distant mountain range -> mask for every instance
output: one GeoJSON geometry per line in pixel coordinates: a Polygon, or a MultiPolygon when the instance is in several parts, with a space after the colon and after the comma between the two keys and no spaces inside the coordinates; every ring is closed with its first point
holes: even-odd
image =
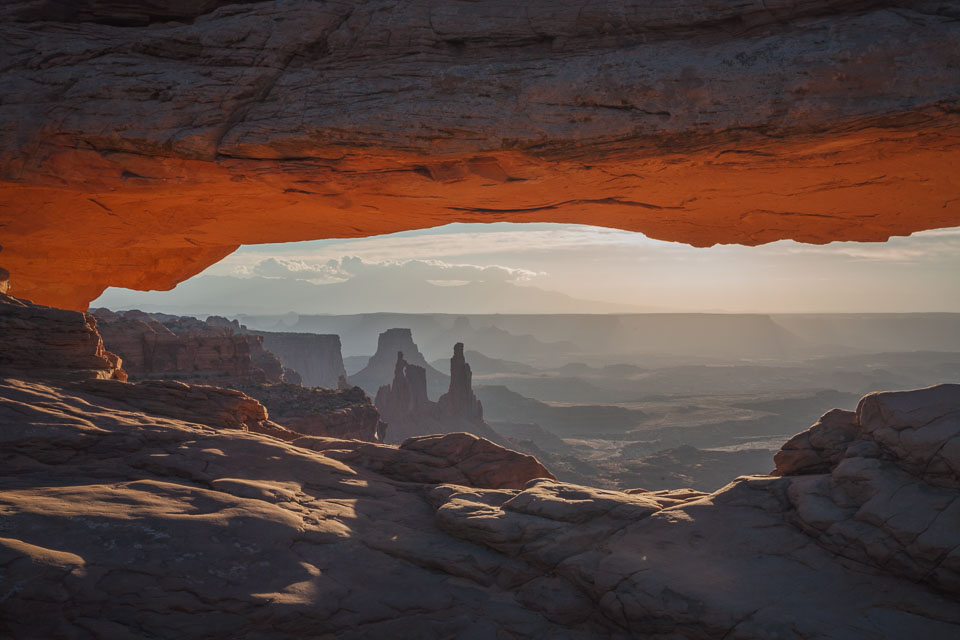
{"type": "Polygon", "coordinates": [[[317,284],[304,280],[259,277],[199,276],[186,281],[168,292],[144,292],[110,289],[93,305],[116,309],[132,309],[184,314],[269,314],[291,311],[303,314],[345,314],[378,312],[425,313],[622,313],[653,311],[650,307],[579,299],[559,292],[497,280],[469,282],[452,286],[404,277],[378,277],[360,275],[340,283],[317,284]]]}

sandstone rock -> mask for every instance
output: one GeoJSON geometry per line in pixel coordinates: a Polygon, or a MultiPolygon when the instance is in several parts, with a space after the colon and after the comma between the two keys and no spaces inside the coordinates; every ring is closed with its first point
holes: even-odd
{"type": "Polygon", "coordinates": [[[125,383],[116,381],[90,380],[76,383],[68,388],[122,404],[136,412],[141,412],[219,428],[236,429],[269,435],[285,440],[293,440],[302,434],[286,429],[270,421],[265,407],[256,400],[237,390],[204,385],[190,384],[171,380],[148,380],[137,383],[125,383]]]}
{"type": "Polygon", "coordinates": [[[98,332],[96,319],[88,314],[37,305],[0,292],[0,376],[76,379],[96,378],[103,379],[127,379],[120,358],[105,348],[98,332]]]}
{"type": "Polygon", "coordinates": [[[958,152],[957,78],[959,29],[954,4],[940,0],[890,1],[643,2],[531,0],[520,13],[509,0],[443,3],[366,0],[341,4],[294,0],[249,3],[169,0],[57,3],[23,0],[2,5],[3,103],[0,108],[0,221],[5,231],[4,265],[14,273],[14,293],[40,302],[82,309],[108,285],[167,289],[244,244],[369,235],[447,223],[497,220],[575,222],[642,231],[652,237],[701,245],[736,242],[874,240],[940,226],[957,226],[960,214],[952,168],[958,152]],[[68,250],[88,241],[96,250],[68,250]]]}
{"type": "Polygon", "coordinates": [[[472,385],[472,373],[469,365],[465,360],[463,351],[464,343],[456,343],[454,347],[454,354],[450,361],[450,383],[448,392],[440,397],[438,402],[441,419],[452,418],[460,418],[468,420],[483,421],[482,405],[473,392],[472,385]]]}
{"type": "Polygon", "coordinates": [[[504,446],[509,446],[509,441],[491,428],[482,419],[482,407],[472,392],[469,367],[463,359],[462,345],[458,345],[459,360],[456,356],[451,361],[451,376],[448,392],[440,397],[441,402],[431,402],[427,396],[427,372],[424,367],[408,363],[402,352],[398,352],[392,383],[381,387],[376,394],[375,403],[384,419],[390,427],[387,440],[392,443],[401,443],[412,437],[425,435],[462,432],[471,433],[504,446]]]}
{"type": "Polygon", "coordinates": [[[529,481],[540,478],[555,479],[550,472],[533,457],[500,446],[485,439],[466,433],[450,433],[410,438],[398,447],[384,445],[352,444],[345,448],[343,442],[329,439],[306,438],[293,441],[300,446],[323,452],[344,462],[373,470],[383,475],[402,481],[436,484],[445,483],[490,489],[521,488],[529,481]]]}
{"type": "Polygon", "coordinates": [[[858,429],[854,412],[835,409],[823,415],[818,422],[809,429],[796,435],[788,441],[774,457],[776,467],[775,473],[779,475],[795,475],[809,473],[827,473],[837,464],[848,446],[856,437],[858,429]]]}
{"type": "Polygon", "coordinates": [[[410,364],[405,360],[403,352],[398,352],[396,360],[393,379],[391,383],[380,388],[377,393],[376,404],[380,410],[393,419],[400,419],[403,415],[426,412],[432,405],[427,396],[425,368],[410,364]]]}
{"type": "Polygon", "coordinates": [[[279,382],[283,379],[283,364],[272,354],[264,350],[261,337],[252,335],[236,335],[232,324],[222,319],[206,322],[190,317],[166,316],[162,322],[153,316],[136,310],[116,313],[98,309],[94,311],[100,319],[99,329],[104,341],[126,361],[129,375],[135,379],[158,378],[172,378],[228,385],[279,382]]]}
{"type": "Polygon", "coordinates": [[[302,376],[296,370],[287,367],[283,367],[283,371],[282,378],[285,383],[302,386],[303,382],[302,376]]]}
{"type": "MultiPolygon", "coordinates": [[[[422,370],[425,383],[425,391],[433,397],[437,397],[441,389],[446,389],[449,382],[449,378],[429,365],[413,340],[410,329],[399,328],[387,330],[379,335],[377,351],[370,359],[367,366],[350,377],[351,382],[373,395],[384,385],[389,385],[396,377],[398,354],[402,354],[405,362],[422,370]]],[[[419,371],[411,370],[411,375],[420,376],[419,371]]]]}
{"type": "Polygon", "coordinates": [[[301,434],[342,439],[353,439],[371,442],[383,442],[388,425],[381,421],[379,413],[361,388],[355,387],[339,390],[303,387],[292,384],[269,384],[267,385],[241,386],[237,388],[268,407],[273,421],[301,434]]]}
{"type": "Polygon", "coordinates": [[[856,413],[835,410],[824,415],[817,424],[790,440],[778,455],[776,473],[787,477],[793,474],[817,474],[790,477],[786,493],[792,507],[792,519],[823,546],[854,560],[875,565],[892,574],[903,575],[952,593],[960,593],[960,547],[956,536],[960,523],[960,384],[946,384],[913,391],[873,393],[861,399],[856,413]]]}
{"type": "MultiPolygon", "coordinates": [[[[0,604],[0,636],[12,638],[75,636],[131,637],[146,629],[159,638],[252,636],[289,639],[306,637],[371,638],[495,637],[499,634],[581,638],[602,636],[607,626],[594,622],[557,625],[526,607],[510,587],[498,586],[498,574],[529,575],[528,567],[444,534],[434,524],[433,510],[417,483],[399,482],[271,437],[232,429],[218,429],[144,412],[87,390],[55,388],[44,384],[4,380],[0,384],[0,507],[3,511],[0,551],[4,600],[0,604]]],[[[147,388],[144,384],[113,384],[112,388],[147,388]]],[[[332,440],[341,447],[373,445],[332,440]]],[[[436,462],[441,459],[418,451],[416,455],[436,462]]]]}
{"type": "MultiPolygon", "coordinates": [[[[693,492],[606,491],[538,478],[536,461],[465,433],[414,439],[399,447],[302,435],[290,442],[236,427],[265,415],[237,395],[232,402],[248,408],[218,428],[199,423],[198,406],[227,400],[209,395],[224,393],[170,382],[130,384],[104,380],[57,385],[0,379],[0,562],[5,598],[0,604],[0,632],[6,637],[132,636],[148,627],[154,637],[390,638],[493,637],[699,639],[721,637],[800,640],[813,637],[953,640],[960,631],[960,589],[944,578],[954,559],[938,550],[956,546],[957,489],[926,484],[897,465],[896,448],[886,450],[891,459],[846,457],[829,474],[740,478],[710,495],[693,492]],[[926,528],[910,545],[914,556],[894,553],[888,563],[848,560],[846,548],[877,545],[875,530],[889,530],[905,543],[919,526],[926,528]],[[834,548],[814,526],[852,508],[863,512],[829,535],[853,535],[847,547],[834,548]],[[926,580],[940,592],[915,581],[902,557],[941,563],[926,580]],[[821,506],[833,496],[844,496],[832,509],[821,506]],[[162,417],[173,403],[181,417],[162,417]],[[150,403],[154,391],[168,400],[150,403]]],[[[876,433],[888,427],[923,431],[909,416],[934,419],[952,415],[950,390],[909,396],[881,394],[863,401],[858,419],[876,433]]]]}
{"type": "Polygon", "coordinates": [[[300,376],[303,384],[307,386],[336,389],[339,376],[345,375],[340,339],[338,335],[328,335],[297,333],[258,332],[252,334],[262,337],[264,347],[272,353],[276,354],[286,367],[294,369],[300,376]]]}

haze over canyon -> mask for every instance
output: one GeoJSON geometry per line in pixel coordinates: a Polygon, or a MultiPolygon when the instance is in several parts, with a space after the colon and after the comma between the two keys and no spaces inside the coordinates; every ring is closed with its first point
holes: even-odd
{"type": "Polygon", "coordinates": [[[956,640],[960,631],[960,175],[960,5],[957,0],[593,0],[350,0],[11,0],[0,11],[0,639],[355,639],[956,640]]]}

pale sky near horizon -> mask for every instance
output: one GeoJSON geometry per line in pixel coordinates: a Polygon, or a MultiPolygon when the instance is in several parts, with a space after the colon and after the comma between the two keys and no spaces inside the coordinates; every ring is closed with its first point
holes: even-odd
{"type": "MultiPolygon", "coordinates": [[[[641,234],[590,226],[546,224],[460,224],[362,239],[336,239],[280,244],[245,246],[202,274],[244,277],[255,275],[320,283],[341,281],[362,275],[389,274],[391,278],[416,278],[438,284],[454,285],[476,280],[498,280],[560,292],[576,298],[641,306],[653,311],[709,311],[778,313],[960,311],[960,227],[922,232],[883,243],[842,242],[819,246],[783,241],[757,247],[726,245],[706,249],[649,239],[641,234]]],[[[91,305],[119,308],[154,301],[177,302],[177,292],[146,294],[112,288],[91,305]]],[[[443,296],[443,287],[436,287],[437,296],[443,296]]]]}

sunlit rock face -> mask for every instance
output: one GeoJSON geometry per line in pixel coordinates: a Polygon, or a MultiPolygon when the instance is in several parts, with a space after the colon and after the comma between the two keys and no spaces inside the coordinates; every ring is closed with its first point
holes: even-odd
{"type": "Polygon", "coordinates": [[[955,3],[828,0],[751,2],[629,1],[581,3],[533,0],[519,10],[508,0],[432,3],[425,0],[324,3],[301,0],[266,2],[47,2],[23,0],[1,7],[0,206],[5,265],[14,273],[14,294],[47,304],[81,310],[108,285],[143,289],[171,287],[243,244],[371,235],[452,222],[533,221],[578,222],[641,231],[653,237],[706,246],[717,242],[757,244],[787,237],[806,242],[881,239],[922,229],[960,224],[955,166],[960,158],[957,87],[960,82],[960,24],[955,3]]]}
{"type": "Polygon", "coordinates": [[[224,318],[215,318],[212,323],[188,317],[152,315],[136,310],[116,313],[106,309],[96,309],[91,312],[98,321],[98,330],[108,348],[120,356],[131,379],[168,378],[232,385],[282,382],[284,373],[283,365],[275,355],[263,349],[263,340],[260,336],[235,334],[232,326],[224,318]]]}
{"type": "Polygon", "coordinates": [[[21,378],[47,378],[71,380],[104,379],[126,380],[127,375],[118,356],[105,348],[97,329],[97,319],[90,314],[41,306],[3,293],[9,284],[9,279],[0,268],[0,364],[0,377],[14,376],[21,378]]]}

